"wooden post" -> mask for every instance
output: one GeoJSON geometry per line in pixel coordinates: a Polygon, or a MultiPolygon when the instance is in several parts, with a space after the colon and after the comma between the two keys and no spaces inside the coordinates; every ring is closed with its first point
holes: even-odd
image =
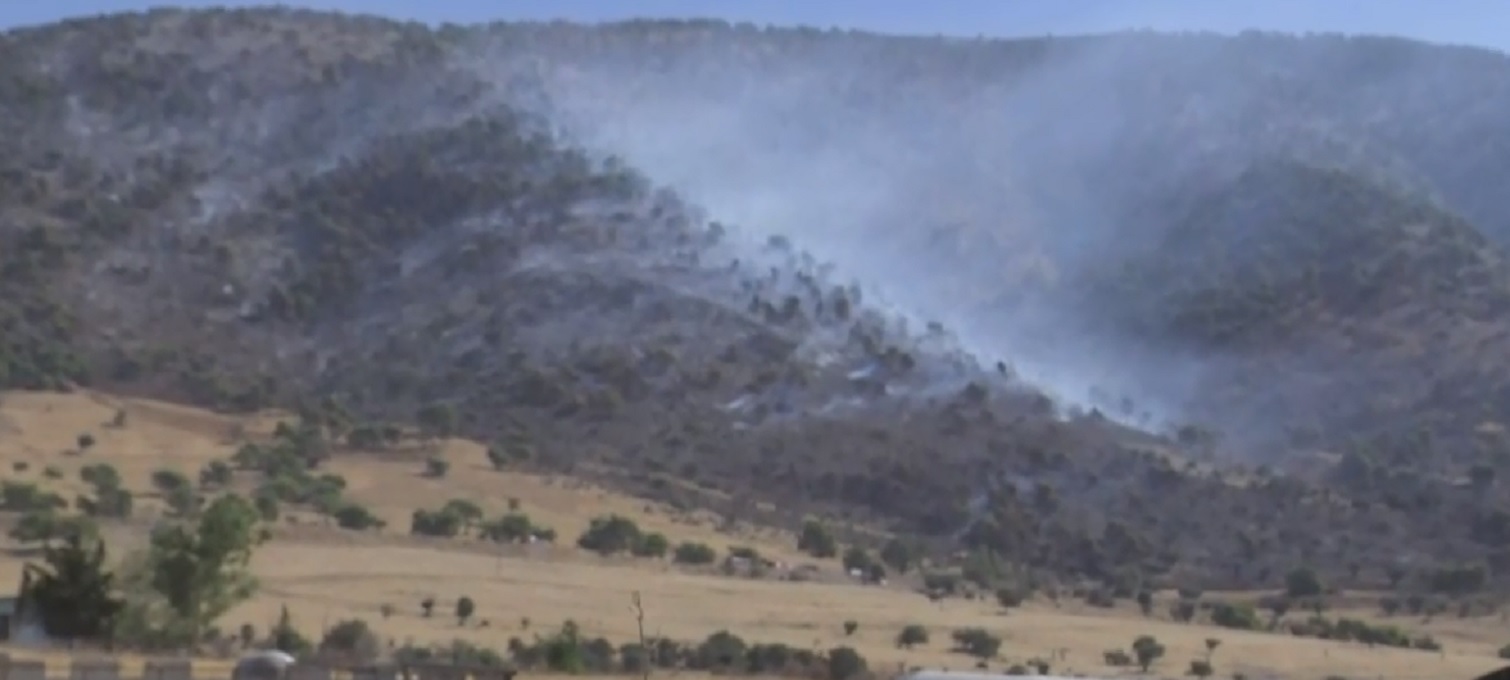
{"type": "Polygon", "coordinates": [[[642,680],[648,680],[650,674],[651,658],[644,631],[644,612],[640,592],[635,590],[632,594],[632,607],[636,615],[638,636],[642,657],[642,680]]]}

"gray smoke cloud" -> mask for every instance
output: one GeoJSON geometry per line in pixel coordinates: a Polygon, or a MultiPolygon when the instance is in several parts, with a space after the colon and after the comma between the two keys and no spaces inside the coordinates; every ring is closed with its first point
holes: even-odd
{"type": "MultiPolygon", "coordinates": [[[[1235,40],[1207,34],[1157,36],[1129,34],[1102,38],[1006,43],[876,38],[835,33],[791,33],[762,43],[758,34],[734,47],[685,25],[659,45],[628,40],[597,49],[552,48],[549,38],[523,47],[495,35],[472,50],[466,66],[498,81],[531,71],[545,89],[553,120],[589,148],[616,155],[682,194],[755,244],[779,235],[858,281],[889,309],[918,323],[943,323],[984,365],[1005,360],[1026,380],[1066,403],[1098,407],[1126,421],[1158,427],[1187,420],[1202,381],[1219,380],[1228,358],[1170,346],[1146,346],[1097,322],[1105,311],[1077,304],[1084,282],[1114,273],[1118,264],[1170,247],[1161,230],[1176,211],[1149,208],[1174,188],[1220,185],[1260,159],[1287,155],[1328,164],[1363,164],[1409,182],[1408,164],[1355,136],[1352,127],[1382,104],[1405,113],[1422,102],[1391,99],[1444,74],[1440,63],[1407,57],[1362,74],[1348,72],[1357,55],[1293,38],[1254,35],[1235,40]],[[1336,101],[1276,101],[1272,91],[1254,87],[1255,79],[1315,78],[1317,68],[1340,83],[1336,101]],[[973,71],[941,75],[935,62],[962,49],[981,55],[973,71]],[[1254,53],[1273,57],[1254,66],[1254,53]],[[1347,90],[1369,94],[1352,101],[1347,90]]],[[[1251,414],[1221,414],[1228,433],[1278,429],[1258,407],[1251,414]]]]}

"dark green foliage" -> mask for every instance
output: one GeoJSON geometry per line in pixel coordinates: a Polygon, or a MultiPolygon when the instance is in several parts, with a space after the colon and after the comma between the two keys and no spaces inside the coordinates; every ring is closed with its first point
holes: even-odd
{"type": "Polygon", "coordinates": [[[963,653],[983,659],[991,659],[998,655],[1002,642],[1001,638],[981,628],[966,628],[953,631],[954,650],[963,653]]]}
{"type": "Polygon", "coordinates": [[[689,542],[682,542],[676,547],[673,557],[674,561],[680,564],[697,565],[710,564],[717,559],[717,553],[713,548],[703,543],[689,542]]]}
{"type": "Polygon", "coordinates": [[[803,524],[798,539],[798,549],[818,558],[830,558],[836,556],[838,551],[838,543],[827,526],[815,519],[806,519],[803,524]]]}
{"type": "Polygon", "coordinates": [[[898,633],[896,641],[897,646],[910,649],[915,646],[928,644],[930,637],[928,631],[924,626],[916,624],[909,624],[898,633]]]}
{"type": "Polygon", "coordinates": [[[102,640],[112,632],[115,619],[125,605],[115,587],[113,574],[107,568],[104,542],[94,539],[87,539],[75,533],[70,535],[60,544],[51,544],[44,547],[43,564],[26,564],[21,595],[24,607],[35,607],[45,630],[53,638],[67,640],[102,640]]]}

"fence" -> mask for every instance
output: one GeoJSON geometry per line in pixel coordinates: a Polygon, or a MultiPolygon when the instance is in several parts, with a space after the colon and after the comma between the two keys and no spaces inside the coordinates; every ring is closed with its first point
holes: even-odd
{"type": "MultiPolygon", "coordinates": [[[[141,664],[139,675],[129,675],[123,672],[123,664],[116,658],[77,658],[64,663],[50,665],[43,660],[15,659],[0,653],[0,680],[230,680],[230,673],[223,663],[214,665],[214,672],[196,672],[194,664],[188,659],[148,660],[141,664]]],[[[510,669],[433,663],[377,664],[369,665],[337,665],[314,662],[301,662],[290,669],[287,680],[512,680],[516,672],[510,669]]]]}

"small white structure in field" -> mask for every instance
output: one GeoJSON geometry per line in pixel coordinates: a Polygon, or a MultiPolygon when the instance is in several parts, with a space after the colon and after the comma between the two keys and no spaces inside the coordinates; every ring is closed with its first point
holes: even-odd
{"type": "Polygon", "coordinates": [[[295,658],[284,652],[277,650],[264,650],[245,655],[239,659],[232,673],[232,680],[280,680],[286,677],[288,671],[295,663],[295,658]]]}

